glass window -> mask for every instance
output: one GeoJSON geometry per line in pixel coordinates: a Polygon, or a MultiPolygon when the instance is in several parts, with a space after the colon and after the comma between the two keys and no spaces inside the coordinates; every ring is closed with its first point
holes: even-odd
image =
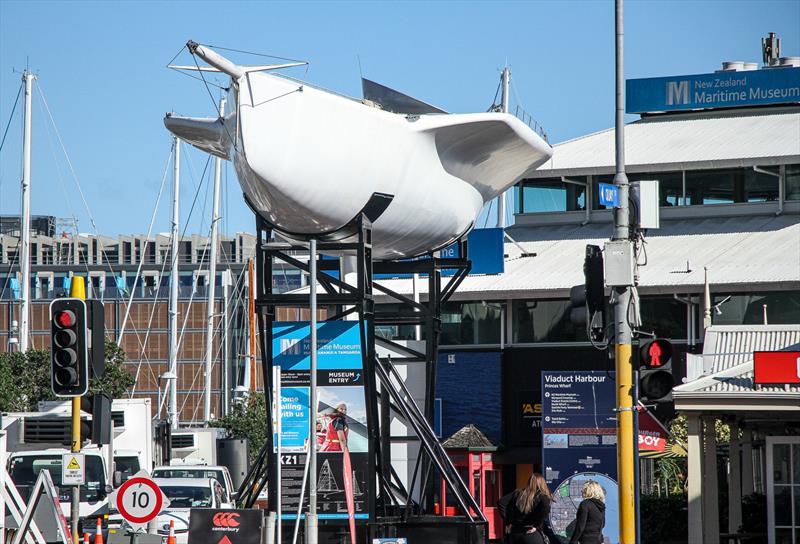
{"type": "Polygon", "coordinates": [[[568,300],[541,300],[537,301],[523,300],[515,300],[513,304],[513,339],[514,343],[537,342],[561,342],[588,341],[584,327],[575,329],[570,320],[570,304],[568,300]]]}
{"type": "Polygon", "coordinates": [[[495,302],[451,302],[443,305],[441,319],[442,330],[440,344],[447,345],[500,344],[502,304],[495,302]]]}
{"type": "Polygon", "coordinates": [[[800,200],[800,164],[785,165],[785,200],[800,200]]]}
{"type": "Polygon", "coordinates": [[[646,173],[630,174],[629,181],[656,180],[659,182],[659,190],[660,196],[659,200],[660,206],[676,206],[687,205],[683,193],[683,173],[679,171],[674,172],[668,172],[646,173]]]}
{"type": "MultiPolygon", "coordinates": [[[[755,171],[751,168],[686,171],[686,192],[689,205],[774,201],[778,199],[778,179],[774,176],[755,171]]],[[[762,169],[778,172],[776,167],[762,169]]]]}
{"type": "Polygon", "coordinates": [[[640,311],[642,322],[641,330],[655,333],[658,337],[674,339],[687,339],[687,330],[686,305],[672,297],[643,297],[641,300],[640,311]]]}
{"type": "MultiPolygon", "coordinates": [[[[522,213],[551,212],[584,210],[586,204],[585,187],[579,184],[562,182],[560,178],[547,178],[545,179],[532,179],[524,180],[515,190],[515,212],[522,213]]],[[[585,181],[586,177],[578,177],[576,181],[585,181]]]]}
{"type": "Polygon", "coordinates": [[[715,325],[763,324],[766,304],[767,323],[772,324],[796,324],[800,315],[800,291],[783,291],[781,292],[774,292],[739,294],[717,294],[713,296],[712,305],[712,320],[715,325]]]}

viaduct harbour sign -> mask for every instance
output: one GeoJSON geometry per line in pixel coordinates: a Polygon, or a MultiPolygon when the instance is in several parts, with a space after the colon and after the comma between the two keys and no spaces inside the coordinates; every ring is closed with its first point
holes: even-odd
{"type": "Polygon", "coordinates": [[[800,103],[800,68],[790,67],[779,67],[756,70],[721,72],[706,74],[626,80],[626,113],[659,112],[760,105],[800,103]]]}

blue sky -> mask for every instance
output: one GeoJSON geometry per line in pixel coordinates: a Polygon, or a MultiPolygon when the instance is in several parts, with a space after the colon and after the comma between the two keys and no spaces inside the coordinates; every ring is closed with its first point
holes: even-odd
{"type": "MultiPolygon", "coordinates": [[[[295,69],[289,74],[352,96],[360,96],[359,58],[363,75],[454,112],[485,111],[494,97],[501,68],[507,62],[512,70],[512,107],[519,103],[545,127],[554,143],[613,126],[614,102],[613,1],[459,2],[74,2],[0,1],[0,6],[0,122],[5,130],[20,83],[20,71],[28,64],[35,73],[76,176],[72,174],[43,102],[35,87],[32,213],[78,218],[80,232],[94,232],[88,214],[95,218],[97,233],[146,233],[169,153],[170,138],[161,121],[165,112],[173,110],[184,115],[212,116],[213,104],[203,84],[164,67],[190,38],[201,43],[311,61],[308,69],[295,69]],[[77,194],[75,176],[79,180],[87,206],[77,194]]],[[[626,78],[712,72],[725,60],[760,61],[760,38],[773,30],[782,38],[783,55],[800,55],[800,1],[630,1],[626,2],[626,78]]],[[[19,214],[20,198],[22,115],[19,105],[0,155],[0,214],[19,214]]],[[[243,202],[232,167],[224,174],[223,231],[253,231],[253,219],[243,202]]],[[[193,149],[184,164],[182,203],[185,221],[207,158],[193,149]]],[[[210,214],[210,186],[207,175],[186,231],[207,234],[210,214]]],[[[169,181],[156,218],[155,231],[169,230],[169,181]]],[[[228,53],[237,63],[260,62],[257,57],[228,53]]],[[[184,50],[176,61],[192,62],[184,50]]]]}

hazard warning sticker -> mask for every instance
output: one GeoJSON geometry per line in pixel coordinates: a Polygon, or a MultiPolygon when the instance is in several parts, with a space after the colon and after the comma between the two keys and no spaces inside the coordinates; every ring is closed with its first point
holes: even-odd
{"type": "Polygon", "coordinates": [[[62,485],[66,486],[73,485],[83,485],[85,482],[85,455],[81,453],[70,453],[62,455],[62,485]]]}

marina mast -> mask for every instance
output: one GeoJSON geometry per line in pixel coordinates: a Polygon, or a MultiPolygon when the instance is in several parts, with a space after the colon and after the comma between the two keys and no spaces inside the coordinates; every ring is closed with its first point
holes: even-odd
{"type": "Polygon", "coordinates": [[[169,314],[170,339],[169,358],[169,372],[176,377],[170,382],[169,395],[168,419],[173,430],[178,428],[177,392],[178,378],[177,366],[178,352],[178,301],[179,279],[179,200],[180,178],[180,140],[174,136],[174,168],[173,191],[173,203],[171,223],[171,259],[169,314]]]}
{"type": "Polygon", "coordinates": [[[31,219],[30,204],[31,150],[32,92],[32,84],[35,76],[26,70],[23,74],[25,93],[23,149],[22,196],[21,238],[20,259],[21,283],[21,301],[19,321],[19,350],[23,353],[27,351],[29,346],[30,283],[30,223],[31,219]]]}

